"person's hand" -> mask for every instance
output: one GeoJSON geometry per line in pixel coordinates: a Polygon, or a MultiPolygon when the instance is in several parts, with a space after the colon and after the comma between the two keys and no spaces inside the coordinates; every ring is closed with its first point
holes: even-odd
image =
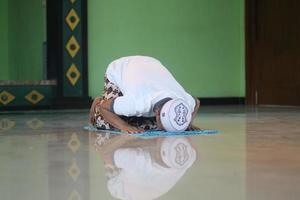
{"type": "Polygon", "coordinates": [[[125,126],[120,129],[122,130],[120,131],[128,133],[130,134],[134,134],[143,132],[145,131],[141,128],[136,127],[128,125],[125,126]]]}

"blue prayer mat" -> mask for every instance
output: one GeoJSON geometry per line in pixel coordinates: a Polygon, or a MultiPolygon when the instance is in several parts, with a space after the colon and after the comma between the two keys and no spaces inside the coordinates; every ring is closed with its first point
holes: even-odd
{"type": "MultiPolygon", "coordinates": [[[[128,134],[137,137],[147,138],[164,137],[172,137],[176,136],[181,137],[186,136],[205,135],[210,135],[217,134],[218,132],[218,130],[195,130],[191,131],[175,132],[169,132],[158,130],[151,130],[140,133],[132,134],[128,134]]],[[[117,130],[100,130],[90,125],[84,127],[84,130],[99,132],[102,132],[114,134],[123,134],[121,131],[117,130]]]]}

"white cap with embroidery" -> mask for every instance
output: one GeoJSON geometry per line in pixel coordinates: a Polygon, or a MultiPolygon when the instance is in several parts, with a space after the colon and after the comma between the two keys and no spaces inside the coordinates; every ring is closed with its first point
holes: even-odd
{"type": "Polygon", "coordinates": [[[177,132],[184,131],[186,130],[191,122],[192,118],[192,114],[190,109],[186,102],[184,100],[180,99],[173,99],[164,104],[160,112],[160,118],[163,128],[167,131],[177,132]]]}

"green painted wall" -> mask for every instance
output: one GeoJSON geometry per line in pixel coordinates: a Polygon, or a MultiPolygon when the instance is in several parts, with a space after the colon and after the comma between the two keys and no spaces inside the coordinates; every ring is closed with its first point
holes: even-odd
{"type": "Polygon", "coordinates": [[[237,2],[239,2],[239,17],[240,21],[239,26],[239,33],[240,31],[239,37],[240,41],[239,56],[239,63],[240,79],[239,83],[240,89],[239,87],[240,92],[239,96],[241,97],[245,97],[246,95],[246,54],[245,35],[245,2],[246,1],[242,0],[237,2]]]}
{"type": "Polygon", "coordinates": [[[42,79],[43,71],[42,59],[43,53],[42,44],[46,37],[45,20],[45,11],[43,8],[41,0],[30,0],[26,1],[20,0],[0,0],[0,62],[0,80],[37,80],[42,79]]]}
{"type": "Polygon", "coordinates": [[[0,80],[6,80],[8,77],[8,33],[8,20],[7,22],[8,16],[8,0],[0,0],[0,80]]]}
{"type": "Polygon", "coordinates": [[[43,50],[42,46],[44,39],[45,32],[44,23],[44,16],[42,2],[41,0],[30,0],[26,1],[20,0],[9,0],[9,9],[8,7],[9,15],[9,28],[8,26],[9,34],[9,73],[10,79],[15,80],[38,80],[42,79],[43,71],[43,66],[42,62],[43,50]]]}
{"type": "Polygon", "coordinates": [[[240,96],[245,96],[244,60],[244,6],[242,0],[172,0],[125,0],[89,0],[88,4],[89,16],[89,94],[94,97],[102,93],[103,81],[103,74],[108,64],[116,58],[129,55],[148,55],[158,58],[175,76],[180,83],[193,95],[201,97],[240,96]]]}

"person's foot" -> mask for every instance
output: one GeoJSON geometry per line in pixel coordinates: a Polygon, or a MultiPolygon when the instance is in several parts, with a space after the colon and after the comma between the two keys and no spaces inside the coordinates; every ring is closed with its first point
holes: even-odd
{"type": "Polygon", "coordinates": [[[95,113],[96,113],[95,109],[98,104],[100,104],[100,103],[102,99],[103,98],[98,97],[97,96],[94,100],[90,109],[89,120],[89,121],[93,126],[95,123],[95,113]]]}

